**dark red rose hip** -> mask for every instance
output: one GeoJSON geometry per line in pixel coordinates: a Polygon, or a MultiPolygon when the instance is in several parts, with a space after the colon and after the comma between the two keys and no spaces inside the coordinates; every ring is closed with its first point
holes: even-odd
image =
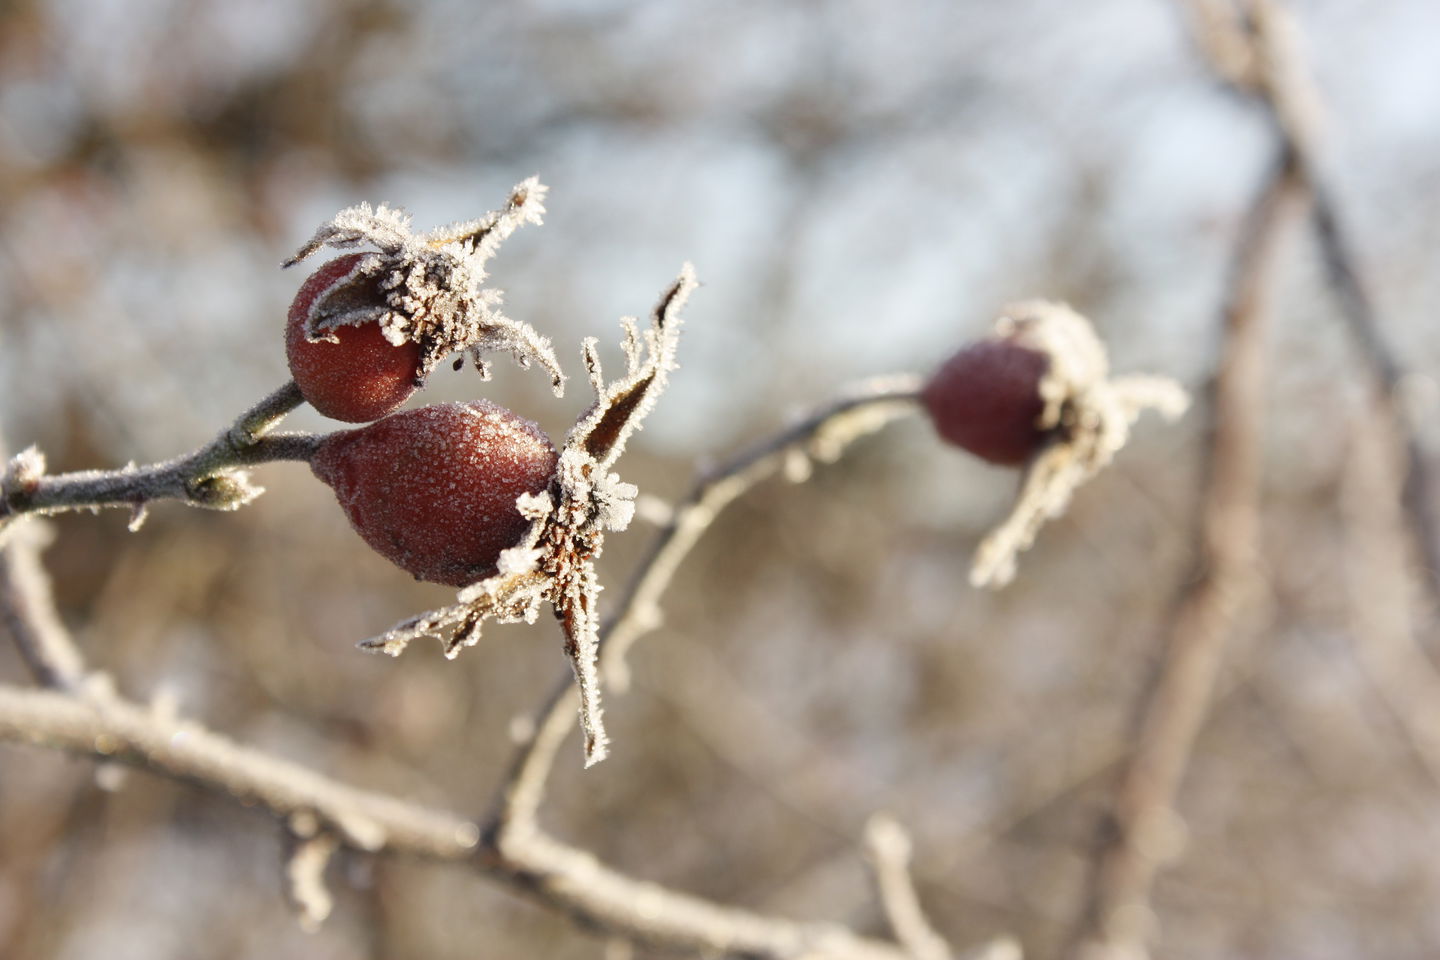
{"type": "Polygon", "coordinates": [[[942,439],[992,463],[1009,466],[1022,465],[1045,443],[1048,433],[1036,425],[1044,406],[1038,387],[1050,364],[1045,354],[1016,342],[1013,338],[991,338],[966,346],[944,363],[923,388],[921,400],[942,439]]]}
{"type": "Polygon", "coordinates": [[[499,554],[519,541],[530,523],[519,512],[515,501],[521,494],[545,491],[554,475],[558,455],[548,437],[533,423],[489,401],[435,405],[398,413],[359,429],[334,434],[321,444],[311,463],[314,474],[331,487],[354,528],[373,549],[419,579],[455,586],[469,585],[496,573],[499,554]]]}
{"type": "Polygon", "coordinates": [[[420,365],[420,346],[408,341],[397,346],[387,341],[378,323],[372,322],[337,326],[331,332],[337,340],[308,341],[304,323],[316,299],[353,269],[361,254],[350,254],[327,262],[304,282],[290,306],[286,332],[287,359],[293,378],[306,400],[325,416],[351,423],[372,421],[396,409],[413,394],[420,365]]]}

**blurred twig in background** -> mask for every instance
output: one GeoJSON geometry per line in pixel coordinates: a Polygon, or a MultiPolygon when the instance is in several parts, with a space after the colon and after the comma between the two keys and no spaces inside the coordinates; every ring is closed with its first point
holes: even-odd
{"type": "MultiPolygon", "coordinates": [[[[1136,752],[1120,776],[1113,805],[1102,827],[1079,925],[1069,952],[1080,960],[1113,960],[1146,956],[1159,931],[1150,897],[1157,869],[1183,851],[1186,834],[1174,804],[1199,730],[1209,710],[1226,641],[1236,633],[1245,599],[1255,586],[1260,495],[1261,411],[1265,381],[1264,326],[1274,288],[1278,243],[1301,202],[1309,207],[1329,279],[1375,379],[1380,411],[1407,451],[1408,469],[1404,498],[1417,548],[1428,568],[1431,590],[1440,599],[1440,545],[1428,496],[1425,458],[1400,396],[1401,374],[1361,279],[1315,157],[1318,102],[1298,57],[1287,13],[1270,0],[1242,0],[1238,9],[1224,0],[1184,0],[1195,21],[1197,42],[1216,72],[1230,87],[1259,97],[1278,136],[1282,157],[1256,201],[1236,248],[1224,316],[1224,339],[1209,415],[1211,437],[1194,568],[1177,607],[1172,628],[1154,676],[1143,692],[1136,725],[1136,752]]],[[[1402,711],[1406,724],[1422,724],[1416,734],[1427,755],[1432,738],[1413,707],[1402,711]]]]}
{"type": "Polygon", "coordinates": [[[1079,960],[1107,960],[1143,956],[1155,922],[1149,899],[1157,869],[1183,849],[1184,829],[1174,804],[1197,734],[1209,710],[1227,641],[1233,636],[1256,577],[1265,331],[1280,244],[1304,194],[1293,155],[1287,151],[1264,183],[1237,245],[1223,317],[1221,357],[1208,405],[1209,446],[1193,570],[1178,601],[1168,637],[1153,676],[1144,689],[1135,726],[1135,750],[1119,775],[1114,804],[1102,825],[1082,916],[1071,955],[1079,960]]]}
{"type": "Polygon", "coordinates": [[[1196,40],[1217,76],[1234,90],[1258,100],[1283,148],[1294,157],[1297,173],[1309,195],[1312,222],[1328,281],[1372,380],[1378,414],[1390,421],[1386,429],[1399,439],[1404,451],[1405,468],[1402,492],[1412,538],[1434,611],[1440,612],[1440,519],[1435,512],[1433,476],[1405,395],[1406,371],[1389,339],[1325,172],[1320,149],[1323,108],[1309,71],[1299,54],[1295,27],[1287,10],[1276,0],[1178,0],[1191,13],[1196,40]]]}

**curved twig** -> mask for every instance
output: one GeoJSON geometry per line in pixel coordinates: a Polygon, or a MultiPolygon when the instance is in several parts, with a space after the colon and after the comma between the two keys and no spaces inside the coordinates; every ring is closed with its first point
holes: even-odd
{"type": "Polygon", "coordinates": [[[140,511],[153,500],[172,499],[203,508],[233,510],[246,504],[263,490],[253,485],[235,468],[282,460],[308,460],[322,436],[309,434],[268,435],[284,416],[304,402],[293,380],[263,399],[206,445],[187,455],[149,466],[43,475],[43,460],[31,451],[24,465],[31,474],[20,478],[10,476],[0,488],[0,522],[27,514],[48,514],[104,507],[124,507],[140,511]]]}
{"type": "Polygon", "coordinates": [[[438,860],[463,860],[474,851],[479,830],[462,818],[340,783],[299,764],[244,747],[197,724],[173,719],[119,698],[99,705],[62,693],[0,686],[0,739],[33,743],[137,766],[262,806],[279,818],[309,812],[356,849],[410,854],[438,860]]]}

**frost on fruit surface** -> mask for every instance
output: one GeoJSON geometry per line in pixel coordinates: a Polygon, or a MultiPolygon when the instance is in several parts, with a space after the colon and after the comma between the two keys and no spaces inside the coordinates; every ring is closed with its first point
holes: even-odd
{"type": "MultiPolygon", "coordinates": [[[[311,340],[305,329],[317,299],[350,274],[364,254],[354,253],[332,259],[309,276],[302,284],[288,310],[285,337],[287,362],[295,382],[303,397],[320,413],[345,422],[360,423],[376,420],[403,404],[415,391],[420,368],[421,348],[413,342],[391,343],[378,323],[362,323],[329,328],[321,339],[311,340]]],[[[357,291],[369,290],[373,301],[374,288],[362,285],[357,291]]]]}
{"type": "Polygon", "coordinates": [[[358,258],[351,269],[315,298],[304,321],[305,336],[313,341],[331,338],[336,327],[376,322],[390,344],[416,343],[421,350],[419,378],[423,379],[451,353],[464,350],[484,379],[490,374],[484,354],[497,351],[509,352],[523,368],[537,362],[549,373],[557,396],[562,394],[564,377],[550,342],[525,323],[513,320],[500,313],[501,291],[485,287],[486,264],[506,238],[525,223],[541,224],[547,188],[533,177],[514,186],[506,206],[481,218],[415,234],[409,216],[396,208],[361,204],[341,210],[283,265],[293,266],[327,246],[344,250],[373,246],[358,258]]]}
{"type": "Polygon", "coordinates": [[[1049,366],[1039,385],[1043,408],[1036,426],[1053,433],[1053,439],[1035,455],[1026,468],[1019,493],[1009,516],[980,543],[969,575],[973,586],[999,588],[1013,580],[1018,555],[1031,546],[1044,521],[1061,515],[1075,490],[1107,465],[1128,440],[1130,427],[1145,409],[1155,409],[1169,420],[1181,416],[1189,404],[1187,393],[1169,378],[1150,376],[1110,377],[1107,351],[1088,320],[1064,304],[1037,300],[1009,305],[997,323],[995,333],[1048,356],[1049,366]]]}
{"type": "Polygon", "coordinates": [[[514,565],[509,548],[525,533],[531,519],[517,507],[517,498],[544,492],[555,473],[556,450],[539,426],[487,400],[435,405],[396,414],[361,429],[335,434],[321,444],[312,460],[312,470],[332,488],[356,531],[379,553],[419,579],[460,587],[496,574],[505,564],[514,565]]]}
{"type": "Polygon", "coordinates": [[[515,504],[530,525],[520,540],[501,554],[496,574],[460,590],[455,604],[409,618],[361,646],[398,656],[412,640],[431,635],[442,639],[447,657],[478,641],[484,620],[534,622],[543,604],[550,604],[565,633],[565,648],[578,684],[586,766],[602,760],[607,752],[597,662],[599,643],[598,596],[601,588],[594,569],[607,532],[625,530],[635,513],[636,486],[620,479],[611,469],[667,384],[673,369],[683,306],[698,283],[689,263],[663,293],[644,329],[631,317],[621,320],[626,372],[614,381],[605,380],[595,339],[586,339],[582,353],[596,399],[571,428],[560,451],[555,477],[548,492],[520,495],[515,504]]]}

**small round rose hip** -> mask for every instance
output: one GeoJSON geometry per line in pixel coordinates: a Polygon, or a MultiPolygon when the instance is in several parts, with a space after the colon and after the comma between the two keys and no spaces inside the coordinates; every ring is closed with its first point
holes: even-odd
{"type": "MultiPolygon", "coordinates": [[[[316,299],[349,274],[363,255],[353,254],[330,260],[305,280],[289,308],[286,335],[286,350],[291,374],[305,399],[323,415],[342,421],[356,423],[372,421],[398,408],[415,391],[420,367],[420,347],[409,340],[397,345],[390,343],[377,321],[334,326],[323,339],[311,340],[306,335],[305,322],[316,299]]],[[[363,284],[356,293],[364,294],[363,284]]]]}
{"type": "Polygon", "coordinates": [[[968,345],[947,360],[923,387],[921,400],[942,439],[992,463],[1009,466],[1023,465],[1045,444],[1051,433],[1038,425],[1045,407],[1039,386],[1049,367],[1049,358],[1040,351],[1021,344],[1012,336],[997,336],[968,345]]]}
{"type": "Polygon", "coordinates": [[[333,489],[352,526],[373,549],[419,579],[462,587],[496,574],[501,552],[519,542],[530,523],[517,509],[516,498],[546,490],[555,474],[557,454],[550,440],[535,424],[489,401],[433,405],[395,414],[361,428],[334,434],[321,444],[311,462],[313,472],[333,489]]]}

